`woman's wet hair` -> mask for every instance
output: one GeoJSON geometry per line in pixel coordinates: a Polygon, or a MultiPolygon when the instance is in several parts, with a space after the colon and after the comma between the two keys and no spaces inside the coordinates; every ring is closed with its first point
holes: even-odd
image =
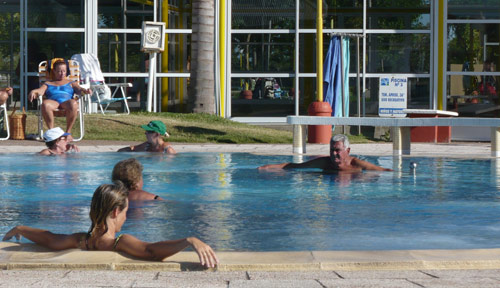
{"type": "Polygon", "coordinates": [[[121,181],[116,181],[112,184],[103,184],[98,187],[93,194],[89,215],[91,222],[91,226],[88,233],[93,235],[96,230],[100,230],[102,234],[106,233],[108,229],[106,220],[110,213],[112,213],[115,208],[119,208],[121,210],[125,209],[127,205],[128,190],[121,181]]]}
{"type": "Polygon", "coordinates": [[[45,142],[46,146],[50,149],[51,149],[55,148],[56,144],[59,139],[59,138],[52,141],[48,142],[45,142]]]}
{"type": "Polygon", "coordinates": [[[142,177],[143,167],[141,163],[137,159],[133,158],[129,158],[121,161],[116,164],[113,169],[112,174],[112,181],[116,181],[118,180],[122,182],[130,190],[138,189],[137,185],[142,177]]]}

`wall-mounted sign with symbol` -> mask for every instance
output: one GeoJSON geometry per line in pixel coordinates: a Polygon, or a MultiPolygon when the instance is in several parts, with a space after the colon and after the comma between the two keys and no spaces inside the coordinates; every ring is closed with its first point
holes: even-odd
{"type": "Polygon", "coordinates": [[[164,52],[164,42],[165,22],[154,22],[144,21],[142,25],[141,49],[141,51],[146,52],[164,52]]]}

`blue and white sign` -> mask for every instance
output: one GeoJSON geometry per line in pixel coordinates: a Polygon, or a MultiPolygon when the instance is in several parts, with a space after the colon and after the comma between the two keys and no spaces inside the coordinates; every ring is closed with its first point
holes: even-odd
{"type": "Polygon", "coordinates": [[[402,111],[407,108],[407,77],[396,75],[388,75],[380,78],[379,93],[379,116],[384,117],[404,117],[407,115],[402,111]]]}

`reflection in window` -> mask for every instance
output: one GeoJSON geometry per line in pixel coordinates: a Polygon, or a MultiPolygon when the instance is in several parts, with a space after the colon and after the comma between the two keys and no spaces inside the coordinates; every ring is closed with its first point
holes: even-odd
{"type": "Polygon", "coordinates": [[[448,0],[448,19],[499,19],[500,17],[499,10],[500,12],[500,2],[497,0],[448,0]]]}
{"type": "Polygon", "coordinates": [[[98,1],[98,24],[99,28],[142,28],[142,21],[153,21],[153,5],[140,4],[147,1],[135,1],[110,0],[106,1],[98,1]]]}
{"type": "Polygon", "coordinates": [[[231,25],[232,29],[295,29],[295,0],[281,0],[283,1],[265,0],[252,1],[244,0],[232,0],[232,21],[231,25]]]}
{"type": "Polygon", "coordinates": [[[294,114],[295,105],[294,102],[294,96],[295,89],[293,88],[294,78],[258,77],[260,78],[231,78],[231,108],[233,117],[257,117],[272,116],[276,117],[294,114]]]}
{"type": "Polygon", "coordinates": [[[491,60],[498,65],[500,60],[498,49],[500,42],[500,30],[498,24],[450,24],[448,27],[448,64],[451,71],[482,71],[482,63],[486,60],[491,60]],[[460,65],[460,69],[458,70],[456,65],[460,65]]]}
{"type": "Polygon", "coordinates": [[[368,55],[369,59],[367,69],[369,73],[429,73],[430,69],[430,39],[429,34],[372,34],[368,36],[368,55]]]}
{"type": "Polygon", "coordinates": [[[294,59],[294,34],[232,34],[232,72],[250,71],[275,72],[286,72],[293,71],[294,59]]]}
{"type": "Polygon", "coordinates": [[[49,27],[84,28],[84,21],[83,17],[84,13],[84,0],[76,1],[58,1],[56,2],[48,0],[28,0],[27,7],[27,23],[28,27],[33,28],[41,27],[42,28],[49,27]]]}

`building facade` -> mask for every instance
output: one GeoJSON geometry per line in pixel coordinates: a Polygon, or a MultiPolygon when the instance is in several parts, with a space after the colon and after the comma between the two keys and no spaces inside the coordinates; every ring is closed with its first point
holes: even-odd
{"type": "MultiPolygon", "coordinates": [[[[500,113],[497,86],[500,74],[497,67],[500,63],[500,2],[496,0],[451,0],[445,1],[412,0],[324,0],[322,4],[323,14],[323,50],[325,56],[332,34],[350,35],[349,52],[349,80],[350,116],[377,116],[379,101],[379,77],[396,74],[408,78],[407,107],[458,111],[460,116],[479,117],[498,117],[500,113]]],[[[93,53],[97,55],[108,83],[128,81],[135,85],[126,92],[132,97],[132,108],[144,110],[148,79],[149,55],[140,51],[141,26],[143,21],[166,22],[165,51],[159,54],[156,61],[155,111],[187,112],[190,77],[191,50],[192,28],[192,17],[206,17],[193,14],[191,0],[5,0],[0,3],[0,85],[16,87],[14,98],[30,109],[26,94],[37,85],[37,63],[48,58],[59,57],[68,58],[77,53],[93,53]]],[[[214,7],[214,57],[216,113],[220,116],[246,122],[285,122],[285,115],[306,115],[309,104],[316,100],[316,1],[304,0],[214,0],[206,2],[214,7]]]]}

